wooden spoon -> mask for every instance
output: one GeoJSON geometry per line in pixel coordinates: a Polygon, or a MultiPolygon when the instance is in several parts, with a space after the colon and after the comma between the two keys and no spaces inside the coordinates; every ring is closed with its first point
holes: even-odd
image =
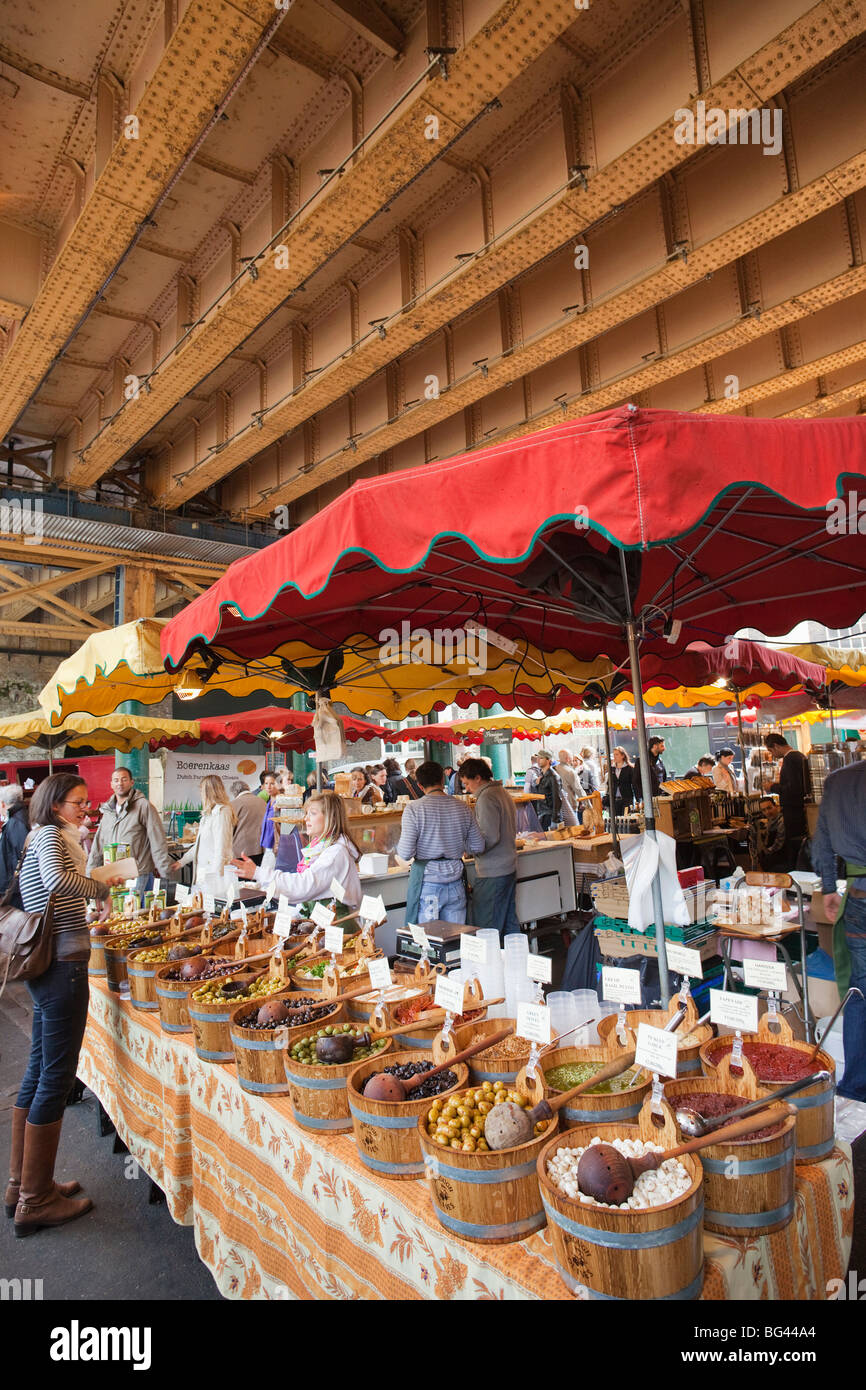
{"type": "Polygon", "coordinates": [[[711,1133],[661,1152],[650,1152],[638,1158],[627,1158],[612,1145],[603,1143],[590,1145],[581,1157],[578,1165],[577,1180],[581,1191],[598,1203],[619,1206],[630,1197],[637,1179],[644,1173],[658,1169],[665,1161],[715,1145],[741,1138],[754,1131],[780,1123],[796,1111],[792,1105],[780,1104],[716,1130],[711,1133]]]}
{"type": "Polygon", "coordinates": [[[464,1049],[448,1060],[406,1081],[402,1081],[398,1078],[384,1071],[369,1078],[364,1091],[365,1097],[376,1101],[399,1103],[410,1097],[411,1091],[420,1086],[432,1077],[453,1067],[467,1058],[485,1050],[513,1034],[513,1027],[508,1027],[464,1049]]]}

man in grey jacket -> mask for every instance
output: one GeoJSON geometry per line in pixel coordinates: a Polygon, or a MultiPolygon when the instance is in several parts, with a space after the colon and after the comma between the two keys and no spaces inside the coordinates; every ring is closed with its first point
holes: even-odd
{"type": "Polygon", "coordinates": [[[485,842],[485,850],[475,856],[476,877],[472,898],[475,927],[495,929],[506,934],[520,931],[515,904],[517,862],[516,837],[516,809],[513,800],[501,783],[494,781],[490,767],[482,758],[470,758],[462,765],[461,776],[468,793],[475,797],[475,816],[485,842]]]}
{"type": "Polygon", "coordinates": [[[117,767],[112,775],[111,782],[113,795],[101,808],[101,818],[87,862],[88,871],[104,863],[105,845],[121,843],[129,845],[129,853],[136,861],[139,871],[135,889],[140,895],[152,889],[155,875],[166,881],[174,874],[176,867],[169,854],[161,817],[149,800],[135,788],[132,776],[127,768],[117,767]]]}
{"type": "Polygon", "coordinates": [[[231,788],[233,799],[231,805],[236,817],[232,847],[233,858],[249,857],[257,864],[261,864],[263,855],[261,843],[262,827],[267,807],[266,801],[256,792],[250,791],[246,784],[237,782],[231,788]]]}

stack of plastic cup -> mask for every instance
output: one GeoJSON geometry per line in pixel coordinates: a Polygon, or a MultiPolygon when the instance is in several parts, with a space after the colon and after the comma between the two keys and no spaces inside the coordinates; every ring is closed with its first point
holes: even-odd
{"type": "Polygon", "coordinates": [[[521,933],[512,933],[505,936],[504,959],[504,982],[507,1017],[517,1019],[517,1003],[525,1001],[530,1002],[536,997],[533,983],[527,979],[526,966],[528,952],[528,939],[521,933]]]}
{"type": "MultiPolygon", "coordinates": [[[[586,1020],[598,1020],[600,1013],[598,997],[596,991],[588,989],[572,991],[572,997],[576,1006],[577,1022],[582,1023],[586,1020]]],[[[593,1021],[582,1027],[575,1034],[569,1045],[576,1047],[594,1046],[599,1044],[601,1040],[597,1029],[597,1022],[593,1021]]]]}
{"type": "Polygon", "coordinates": [[[572,1047],[577,1045],[571,1032],[580,1021],[573,996],[570,992],[550,992],[546,1001],[550,1011],[551,1041],[563,1034],[569,1034],[563,1039],[562,1047],[572,1047]]]}
{"type": "MultiPolygon", "coordinates": [[[[476,967],[484,998],[503,998],[505,994],[504,965],[504,958],[500,943],[499,932],[495,929],[479,929],[476,933],[477,938],[486,942],[487,948],[487,960],[476,967]]],[[[505,1003],[488,1008],[487,1018],[507,1016],[505,1003]]]]}

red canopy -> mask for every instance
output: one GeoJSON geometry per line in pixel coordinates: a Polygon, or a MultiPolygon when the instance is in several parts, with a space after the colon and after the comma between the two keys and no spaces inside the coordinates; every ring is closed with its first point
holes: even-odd
{"type": "Polygon", "coordinates": [[[660,653],[649,654],[641,663],[644,690],[656,686],[666,688],[706,686],[719,679],[726,679],[733,689],[744,689],[761,683],[777,691],[788,691],[798,687],[819,690],[826,682],[826,669],[818,664],[793,657],[791,653],[749,640],[735,639],[721,647],[710,647],[704,644],[694,644],[684,651],[665,656],[660,653]]]}
{"type": "Polygon", "coordinates": [[[166,625],[161,638],[166,665],[172,670],[209,645],[251,661],[297,639],[327,652],[361,629],[370,635],[402,624],[455,627],[472,619],[517,643],[515,694],[552,713],[570,701],[553,679],[542,699],[537,677],[522,678],[519,653],[528,641],[547,653],[559,648],[582,660],[606,654],[619,666],[627,656],[625,621],[634,614],[643,630],[641,649],[664,659],[697,639],[719,647],[744,625],[779,634],[807,617],[841,629],[856,622],[866,607],[866,553],[856,530],[857,501],[866,501],[866,422],[858,418],[791,420],[686,414],[624,406],[497,446],[358,483],[293,533],[231,566],[221,580],[166,625]],[[827,505],[835,497],[844,498],[854,534],[827,505]],[[627,560],[628,593],[623,590],[621,551],[627,560]]]}
{"type": "MultiPolygon", "coordinates": [[[[279,707],[268,707],[253,711],[245,711],[230,715],[206,716],[199,720],[199,735],[189,734],[173,737],[151,740],[149,748],[193,746],[199,742],[252,742],[266,739],[271,732],[282,731],[274,743],[282,750],[301,752],[314,749],[313,714],[279,707]]],[[[372,722],[348,716],[341,716],[348,741],[390,738],[391,731],[372,722]]]]}

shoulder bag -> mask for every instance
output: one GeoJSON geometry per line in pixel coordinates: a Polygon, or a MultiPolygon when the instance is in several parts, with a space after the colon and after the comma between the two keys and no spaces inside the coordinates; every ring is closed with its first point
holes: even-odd
{"type": "Polygon", "coordinates": [[[28,980],[38,978],[51,966],[54,954],[54,941],[53,937],[54,915],[53,895],[49,897],[46,907],[40,912],[32,912],[7,905],[15,892],[29,843],[28,836],[9,886],[0,903],[0,975],[2,973],[1,996],[8,980],[28,980]]]}

